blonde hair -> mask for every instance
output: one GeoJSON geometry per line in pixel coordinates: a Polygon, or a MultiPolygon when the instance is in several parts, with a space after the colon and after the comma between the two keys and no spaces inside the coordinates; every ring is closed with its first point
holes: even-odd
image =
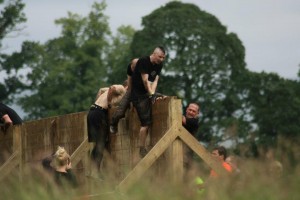
{"type": "Polygon", "coordinates": [[[65,147],[61,147],[59,145],[55,154],[55,165],[56,167],[63,166],[67,164],[68,164],[69,160],[70,160],[70,156],[69,155],[64,148],[65,147]]]}

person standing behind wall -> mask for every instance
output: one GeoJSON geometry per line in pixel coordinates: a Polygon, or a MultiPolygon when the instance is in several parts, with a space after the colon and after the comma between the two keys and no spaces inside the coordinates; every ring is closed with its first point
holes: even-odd
{"type": "MultiPolygon", "coordinates": [[[[195,137],[199,127],[199,120],[200,106],[196,103],[190,103],[186,109],[185,115],[183,115],[182,120],[182,124],[184,128],[186,128],[189,133],[195,137]]],[[[189,170],[190,169],[193,158],[193,151],[185,145],[184,146],[184,166],[186,170],[189,170]]]]}
{"type": "MultiPolygon", "coordinates": [[[[219,147],[215,147],[212,151],[211,155],[218,161],[220,161],[220,162],[225,170],[231,173],[232,171],[232,167],[227,163],[225,161],[227,157],[227,152],[225,148],[226,147],[220,146],[219,147]]],[[[215,178],[219,177],[219,175],[213,170],[211,170],[210,175],[210,177],[215,178]]]]}
{"type": "Polygon", "coordinates": [[[70,156],[67,152],[63,147],[58,147],[57,150],[54,155],[54,164],[55,168],[54,177],[55,182],[60,186],[64,186],[64,184],[70,185],[71,187],[76,188],[78,185],[77,179],[73,172],[72,173],[72,168],[70,156]]]}
{"type": "Polygon", "coordinates": [[[163,47],[159,46],[154,49],[153,53],[149,56],[143,57],[138,60],[135,68],[132,75],[132,84],[131,97],[133,105],[137,112],[139,119],[141,123],[141,127],[139,133],[139,148],[140,146],[139,152],[141,159],[147,154],[146,145],[146,140],[148,133],[149,126],[152,122],[152,107],[151,103],[155,103],[156,98],[155,93],[159,79],[159,75],[161,71],[163,66],[163,62],[165,58],[165,51],[163,47]]]}
{"type": "Polygon", "coordinates": [[[22,124],[22,120],[21,118],[13,109],[2,103],[0,103],[0,116],[1,122],[5,125],[3,126],[2,126],[4,133],[10,126],[14,125],[18,125],[22,124]]]}

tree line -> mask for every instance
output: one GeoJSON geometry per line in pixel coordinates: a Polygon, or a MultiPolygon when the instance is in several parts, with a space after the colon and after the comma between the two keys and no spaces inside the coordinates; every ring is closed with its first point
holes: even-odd
{"type": "MultiPolygon", "coordinates": [[[[0,60],[1,64],[0,69],[6,73],[5,78],[0,84],[0,99],[4,102],[13,102],[21,106],[27,114],[26,119],[35,119],[87,110],[94,99],[99,87],[103,87],[117,83],[122,83],[126,78],[126,67],[132,58],[148,55],[156,45],[163,45],[168,52],[158,88],[159,92],[168,95],[181,97],[185,106],[189,102],[198,102],[201,106],[200,128],[197,134],[199,140],[209,145],[229,141],[237,153],[249,156],[258,156],[259,148],[263,146],[276,146],[281,138],[287,139],[291,142],[299,141],[300,127],[300,86],[299,82],[300,72],[297,80],[284,79],[275,73],[251,72],[246,68],[245,57],[245,48],[237,34],[229,32],[225,26],[213,15],[202,10],[194,4],[172,1],[157,9],[142,18],[142,29],[138,30],[126,25],[119,27],[115,35],[111,32],[108,21],[108,17],[104,13],[106,6],[105,2],[93,4],[89,13],[85,16],[81,16],[75,13],[68,13],[66,17],[55,20],[55,24],[61,27],[61,32],[58,37],[50,39],[43,44],[33,41],[24,41],[20,51],[9,54],[1,53],[0,60]]],[[[5,5],[0,16],[0,43],[10,33],[17,30],[18,26],[27,20],[23,12],[25,4],[20,0],[0,2],[5,5]]]]}

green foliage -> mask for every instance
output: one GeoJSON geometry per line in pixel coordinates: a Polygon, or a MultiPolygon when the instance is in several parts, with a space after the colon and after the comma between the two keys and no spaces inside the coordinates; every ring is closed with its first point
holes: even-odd
{"type": "Polygon", "coordinates": [[[28,72],[23,87],[29,90],[18,100],[31,119],[75,112],[86,110],[93,101],[99,88],[104,86],[107,80],[106,57],[109,45],[107,39],[111,34],[108,26],[107,17],[102,13],[106,6],[104,3],[95,3],[91,11],[87,17],[82,17],[76,14],[68,13],[68,17],[56,20],[56,24],[62,27],[61,36],[48,41],[46,44],[42,45],[32,42],[24,42],[20,53],[15,53],[6,59],[4,66],[8,72],[12,69],[20,68],[28,72]]]}
{"type": "MultiPolygon", "coordinates": [[[[6,4],[5,5],[1,11],[0,16],[0,52],[1,52],[2,46],[2,40],[9,36],[9,34],[15,33],[19,33],[21,29],[17,27],[19,26],[18,25],[26,21],[25,15],[24,15],[23,11],[24,5],[21,0],[17,0],[13,1],[0,1],[0,4],[4,2],[6,4]]],[[[10,77],[10,78],[0,82],[0,101],[7,101],[8,99],[9,94],[12,93],[16,92],[18,85],[19,87],[18,80],[14,77],[10,77]]],[[[3,65],[3,57],[6,57],[1,53],[0,54],[0,71],[4,70],[3,65]]]]}
{"type": "MultiPolygon", "coordinates": [[[[14,0],[12,1],[8,1],[7,5],[1,10],[0,17],[0,49],[1,47],[1,40],[2,40],[10,33],[14,32],[19,31],[16,27],[20,24],[26,21],[26,19],[24,13],[22,12],[25,5],[23,4],[21,0],[14,0]]],[[[3,1],[0,2],[1,3],[3,3],[3,1]]]]}
{"type": "Polygon", "coordinates": [[[300,104],[300,87],[299,82],[292,80],[288,80],[281,78],[276,74],[256,73],[248,72],[249,82],[245,81],[244,83],[249,92],[247,100],[251,110],[251,116],[254,118],[250,121],[258,125],[257,135],[260,139],[260,143],[267,145],[271,145],[276,143],[278,136],[283,135],[288,138],[300,136],[300,128],[298,125],[300,122],[300,118],[298,117],[300,114],[299,108],[300,104]]]}
{"type": "Polygon", "coordinates": [[[109,74],[108,79],[108,83],[113,84],[117,83],[121,84],[123,80],[127,79],[127,65],[131,61],[130,54],[130,47],[135,30],[130,26],[121,26],[118,30],[117,35],[112,38],[112,44],[108,54],[107,61],[108,59],[108,68],[109,74]]]}
{"type": "Polygon", "coordinates": [[[135,34],[131,49],[133,55],[139,56],[141,52],[150,52],[156,44],[161,44],[166,48],[168,53],[159,86],[159,90],[163,93],[171,95],[176,95],[182,98],[185,105],[189,102],[197,102],[201,104],[201,109],[204,114],[201,121],[201,127],[198,137],[207,141],[214,135],[216,136],[227,124],[228,118],[232,117],[232,113],[240,109],[240,103],[241,99],[238,96],[235,80],[239,80],[239,75],[245,71],[244,52],[244,48],[241,42],[235,34],[231,33],[227,33],[227,29],[212,15],[201,10],[196,5],[177,2],[171,2],[154,11],[149,15],[144,17],[142,23],[144,28],[135,34]]]}

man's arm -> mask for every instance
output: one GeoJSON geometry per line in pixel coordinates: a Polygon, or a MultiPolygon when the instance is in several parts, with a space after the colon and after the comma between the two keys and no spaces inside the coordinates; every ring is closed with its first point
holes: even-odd
{"type": "Polygon", "coordinates": [[[151,85],[151,89],[153,93],[154,94],[156,90],[158,84],[159,76],[157,75],[154,81],[151,85]]]}
{"type": "Polygon", "coordinates": [[[103,88],[100,88],[96,96],[96,101],[98,99],[100,95],[107,91],[109,88],[107,87],[103,88]]]}
{"type": "Polygon", "coordinates": [[[6,125],[7,124],[12,125],[13,123],[8,114],[4,114],[6,115],[3,115],[2,119],[6,125]]]}
{"type": "Polygon", "coordinates": [[[183,114],[182,119],[182,125],[186,125],[186,118],[183,114]]]}
{"type": "Polygon", "coordinates": [[[2,116],[1,120],[2,120],[4,124],[5,125],[1,126],[2,131],[6,132],[6,131],[9,127],[13,125],[13,123],[8,114],[6,114],[2,116]]]}
{"type": "Polygon", "coordinates": [[[107,95],[108,95],[107,97],[108,105],[114,105],[118,103],[122,98],[126,92],[125,88],[121,85],[114,85],[112,86],[111,86],[109,90],[107,95]]]}
{"type": "Polygon", "coordinates": [[[148,80],[149,75],[147,74],[141,74],[144,86],[149,95],[153,95],[155,91],[152,90],[150,82],[148,80]]]}
{"type": "Polygon", "coordinates": [[[138,59],[136,58],[134,59],[133,59],[130,65],[130,70],[132,71],[127,71],[127,77],[128,85],[127,89],[128,88],[127,90],[131,90],[132,86],[132,74],[135,69],[138,59]]]}

